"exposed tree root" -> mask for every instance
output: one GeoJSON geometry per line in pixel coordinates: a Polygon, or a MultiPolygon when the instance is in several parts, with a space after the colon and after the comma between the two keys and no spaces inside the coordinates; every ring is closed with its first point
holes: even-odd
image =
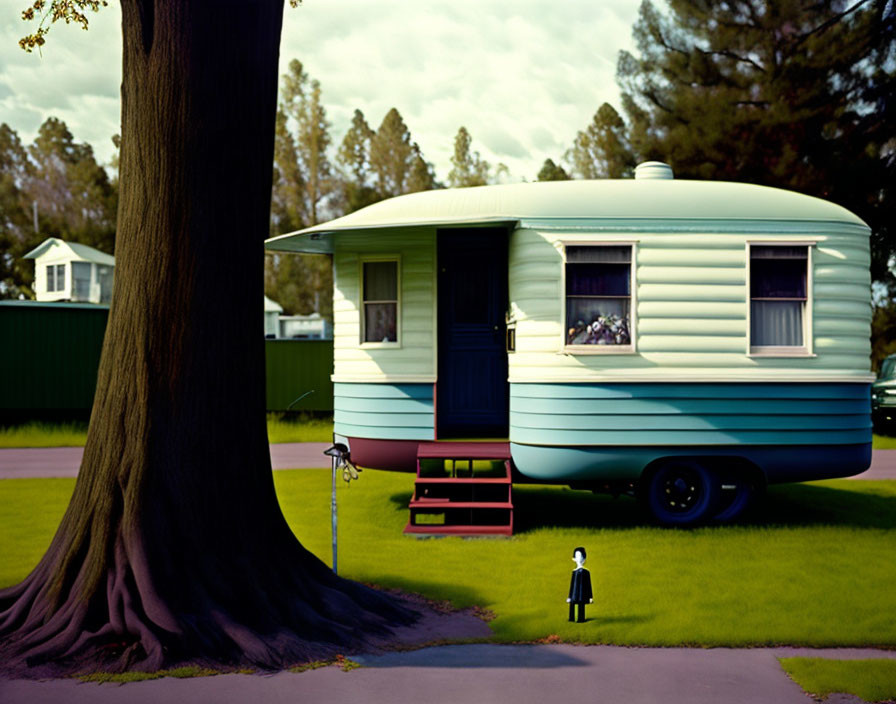
{"type": "Polygon", "coordinates": [[[232,0],[223,12],[216,2],[121,0],[123,41],[121,174],[114,287],[84,457],[69,507],[46,555],[25,582],[0,592],[0,671],[33,677],[101,670],[153,670],[189,663],[226,667],[278,668],[351,650],[415,616],[391,597],[339,578],[297,542],[280,511],[273,485],[265,426],[264,342],[257,304],[263,289],[260,245],[268,232],[282,0],[232,0]]]}
{"type": "Polygon", "coordinates": [[[118,513],[128,500],[105,502],[104,508],[77,489],[52,545],[36,569],[20,584],[0,592],[0,672],[22,677],[58,676],[82,672],[135,670],[152,671],[190,663],[216,668],[246,667],[276,669],[357,649],[389,632],[389,626],[411,623],[416,615],[393,596],[338,577],[296,541],[274,502],[238,528],[220,523],[221,510],[212,512],[219,520],[209,536],[208,515],[181,528],[171,514],[151,510],[129,519],[129,531],[118,513]],[[103,531],[96,535],[97,512],[103,512],[103,531]],[[106,541],[105,549],[97,541],[98,536],[106,541]]]}
{"type": "Polygon", "coordinates": [[[281,564],[266,570],[255,564],[251,573],[234,570],[228,579],[245,581],[242,590],[219,589],[214,582],[224,576],[209,574],[211,584],[198,585],[191,576],[182,586],[200,598],[194,611],[161,609],[162,618],[149,615],[145,602],[158,603],[159,595],[142,593],[127,562],[115,562],[107,569],[105,584],[90,594],[82,593],[83,580],[77,578],[64,602],[54,612],[46,588],[46,559],[23,583],[0,593],[0,673],[20,677],[60,676],[92,671],[153,671],[189,663],[220,669],[248,666],[261,669],[279,669],[314,659],[327,658],[365,646],[369,638],[387,635],[390,625],[412,623],[415,613],[400,605],[396,597],[338,578],[306,552],[301,563],[316,562],[310,570],[281,564]],[[225,600],[224,595],[242,593],[250,583],[256,599],[245,604],[225,600]]]}

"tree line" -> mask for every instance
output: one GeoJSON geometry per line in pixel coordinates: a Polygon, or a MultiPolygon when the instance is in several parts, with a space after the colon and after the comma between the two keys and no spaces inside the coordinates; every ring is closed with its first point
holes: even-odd
{"type": "MultiPolygon", "coordinates": [[[[301,62],[293,59],[282,79],[276,121],[270,229],[271,236],[304,228],[394,196],[447,186],[437,179],[433,165],[426,160],[398,109],[390,108],[377,129],[372,128],[361,110],[355,110],[350,126],[339,145],[334,144],[319,81],[310,77],[301,62]]],[[[97,161],[91,144],[77,142],[65,123],[54,116],[43,122],[32,145],[25,145],[13,128],[3,122],[0,131],[0,298],[33,297],[33,265],[21,257],[49,236],[84,243],[110,253],[114,251],[118,194],[117,170],[120,136],[112,137],[116,148],[109,170],[97,161]]],[[[287,313],[331,315],[332,270],[328,257],[277,253],[265,255],[265,293],[282,304],[287,313]]],[[[507,175],[504,165],[492,166],[472,148],[472,138],[464,126],[457,132],[447,185],[453,187],[484,185],[507,175]]]]}
{"type": "Polygon", "coordinates": [[[671,163],[677,178],[739,181],[793,190],[838,203],[859,215],[871,228],[871,277],[874,284],[873,358],[876,366],[882,356],[896,351],[896,232],[896,7],[886,0],[822,0],[810,4],[794,0],[668,0],[666,13],[647,0],[643,1],[633,33],[638,53],[619,52],[616,78],[621,91],[621,113],[608,103],[601,106],[565,157],[575,177],[627,177],[640,161],[655,159],[671,163]]]}
{"type": "MultiPolygon", "coordinates": [[[[894,185],[896,181],[896,10],[894,4],[877,0],[826,0],[808,5],[794,0],[739,0],[727,4],[704,0],[670,0],[664,13],[645,0],[633,31],[638,53],[620,52],[616,68],[622,107],[603,103],[564,154],[545,160],[535,180],[629,178],[638,162],[655,159],[670,163],[678,178],[732,180],[785,188],[834,201],[857,213],[872,227],[871,275],[875,284],[874,359],[896,350],[896,308],[894,185]]],[[[506,166],[489,164],[474,148],[470,132],[462,125],[456,133],[450,173],[440,182],[397,108],[390,109],[375,130],[361,110],[355,110],[350,126],[338,145],[333,139],[320,84],[294,59],[281,81],[276,127],[270,230],[272,236],[303,228],[397,195],[436,188],[484,185],[509,178],[506,166]]],[[[30,295],[31,270],[19,257],[47,235],[69,238],[112,251],[118,183],[96,162],[90,145],[76,143],[64,123],[52,117],[45,122],[33,144],[26,148],[8,125],[0,127],[1,296],[30,295]],[[33,232],[33,203],[37,203],[40,235],[33,232]]],[[[290,313],[331,312],[332,275],[328,258],[311,255],[267,254],[264,290],[290,313]]]]}

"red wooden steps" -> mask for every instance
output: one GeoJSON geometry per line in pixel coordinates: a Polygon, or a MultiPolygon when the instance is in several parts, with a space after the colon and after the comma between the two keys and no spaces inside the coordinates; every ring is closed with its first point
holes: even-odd
{"type": "Polygon", "coordinates": [[[510,443],[490,442],[427,442],[418,444],[415,492],[409,505],[410,517],[404,532],[413,534],[452,535],[513,535],[513,516],[510,443]],[[503,464],[501,476],[479,476],[472,463],[478,460],[488,460],[503,464]],[[424,467],[428,460],[442,460],[436,468],[424,467]],[[444,469],[446,459],[451,462],[450,471],[444,469]]]}

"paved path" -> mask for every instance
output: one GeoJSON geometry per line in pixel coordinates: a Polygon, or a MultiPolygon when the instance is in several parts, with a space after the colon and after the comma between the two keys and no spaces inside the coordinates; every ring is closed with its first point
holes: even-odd
{"type": "MultiPolygon", "coordinates": [[[[80,447],[0,449],[0,478],[49,477],[73,477],[77,475],[83,451],[80,447]]],[[[331,462],[323,453],[330,443],[285,443],[270,445],[273,469],[329,467],[331,462]]],[[[896,450],[874,450],[871,469],[853,478],[858,479],[896,479],[896,450]]]]}
{"type": "MultiPolygon", "coordinates": [[[[806,704],[811,700],[782,670],[776,658],[798,654],[847,659],[861,657],[896,658],[894,652],[845,650],[634,648],[560,645],[481,645],[443,646],[376,656],[355,656],[365,666],[345,673],[334,666],[298,674],[283,672],[271,675],[227,675],[188,679],[164,679],[120,685],[80,683],[72,680],[30,681],[0,681],[0,700],[5,704],[155,704],[165,702],[197,704],[308,703],[394,704],[404,702],[484,704],[498,703],[539,704],[561,701],[566,704],[806,704]]],[[[828,702],[862,702],[855,697],[828,699],[828,702]]]]}
{"type": "MultiPolygon", "coordinates": [[[[48,448],[0,449],[0,478],[53,477],[76,477],[83,453],[83,447],[59,447],[48,448]]],[[[298,443],[271,444],[270,449],[273,469],[330,467],[330,459],[322,453],[331,443],[298,443]]]]}

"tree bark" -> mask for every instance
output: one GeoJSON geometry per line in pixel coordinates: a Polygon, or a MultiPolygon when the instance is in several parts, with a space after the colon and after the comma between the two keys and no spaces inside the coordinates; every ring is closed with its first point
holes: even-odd
{"type": "Polygon", "coordinates": [[[21,674],[109,669],[157,669],[181,662],[274,668],[354,647],[413,615],[384,594],[339,578],[298,543],[286,523],[275,496],[266,434],[262,300],[264,238],[268,230],[282,0],[122,0],[124,51],[122,101],[121,197],[119,210],[114,291],[83,462],[70,505],[43,560],[22,584],[0,592],[0,663],[21,674]]]}

